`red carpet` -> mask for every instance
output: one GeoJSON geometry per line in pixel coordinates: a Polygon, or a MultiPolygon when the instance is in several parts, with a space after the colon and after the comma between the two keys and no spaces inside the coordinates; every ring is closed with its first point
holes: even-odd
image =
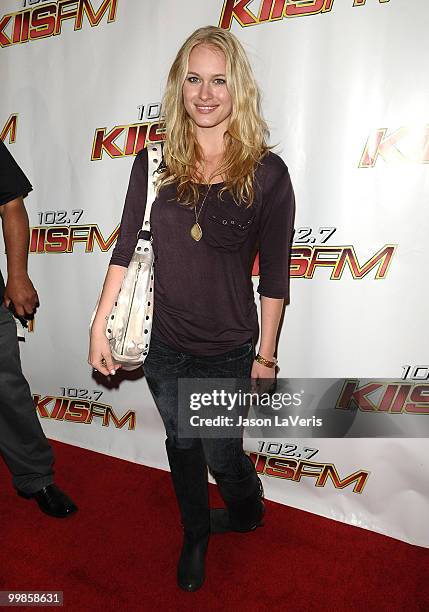
{"type": "Polygon", "coordinates": [[[64,594],[64,609],[74,612],[103,610],[140,611],[206,610],[299,611],[406,611],[429,611],[429,550],[409,545],[399,541],[267,501],[266,526],[250,534],[228,534],[212,536],[209,547],[206,584],[196,593],[183,593],[175,585],[175,567],[181,540],[178,516],[168,473],[55,442],[57,483],[65,489],[80,507],[79,514],[64,520],[54,519],[41,514],[34,502],[18,498],[11,487],[9,475],[2,463],[0,469],[3,485],[0,495],[0,508],[2,524],[0,590],[62,590],[64,594]]]}

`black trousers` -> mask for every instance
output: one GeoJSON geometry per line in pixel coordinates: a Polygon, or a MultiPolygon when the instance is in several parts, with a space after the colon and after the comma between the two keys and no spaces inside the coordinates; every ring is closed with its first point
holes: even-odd
{"type": "Polygon", "coordinates": [[[53,467],[54,459],[52,449],[41,427],[27,381],[22,373],[16,329],[16,325],[12,315],[2,303],[0,307],[0,451],[13,477],[13,484],[15,488],[30,494],[52,483],[54,479],[53,474],[53,467]]]}

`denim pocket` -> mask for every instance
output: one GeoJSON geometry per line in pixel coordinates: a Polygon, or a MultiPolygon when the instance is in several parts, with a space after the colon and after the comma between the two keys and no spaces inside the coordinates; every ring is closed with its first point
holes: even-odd
{"type": "Polygon", "coordinates": [[[152,335],[148,354],[145,363],[146,369],[156,366],[157,368],[166,367],[177,364],[181,357],[180,353],[167,345],[152,335]]]}
{"type": "Polygon", "coordinates": [[[219,355],[203,358],[206,362],[212,365],[226,364],[230,364],[237,361],[246,359],[253,351],[253,342],[254,341],[250,340],[245,343],[234,349],[225,353],[219,355]]]}
{"type": "Polygon", "coordinates": [[[253,341],[249,341],[244,344],[229,352],[225,355],[226,361],[230,362],[239,359],[243,359],[249,355],[253,350],[253,341]]]}

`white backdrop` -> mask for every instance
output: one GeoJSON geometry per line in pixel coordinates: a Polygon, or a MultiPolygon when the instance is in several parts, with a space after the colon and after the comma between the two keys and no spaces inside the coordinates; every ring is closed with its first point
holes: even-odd
{"type": "MultiPolygon", "coordinates": [[[[181,43],[195,28],[209,24],[230,28],[245,45],[263,94],[263,111],[271,129],[271,140],[289,167],[297,198],[296,234],[292,264],[291,303],[287,310],[278,353],[283,377],[402,377],[404,366],[428,365],[427,303],[428,233],[429,91],[425,44],[429,22],[429,5],[423,0],[319,0],[289,3],[270,0],[193,2],[189,0],[153,2],[133,0],[25,1],[0,0],[0,135],[35,187],[26,202],[32,228],[29,269],[42,301],[33,330],[22,349],[23,364],[35,396],[44,429],[49,437],[151,466],[167,468],[162,425],[144,380],[127,379],[111,390],[96,381],[87,365],[88,323],[113,247],[133,158],[145,139],[156,141],[160,102],[168,69],[181,43]]],[[[270,441],[246,440],[246,449],[258,453],[267,498],[429,547],[425,518],[429,509],[427,440],[298,440],[284,439],[281,446],[268,446],[270,441]],[[322,473],[331,463],[339,479],[331,478],[299,477],[300,468],[322,473]],[[289,458],[288,468],[270,469],[280,455],[289,458]],[[361,471],[361,477],[346,485],[344,478],[361,471]]]]}

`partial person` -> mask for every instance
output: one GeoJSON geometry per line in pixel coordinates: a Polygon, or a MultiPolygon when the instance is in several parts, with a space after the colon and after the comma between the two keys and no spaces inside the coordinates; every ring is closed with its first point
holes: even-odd
{"type": "Polygon", "coordinates": [[[29,237],[29,223],[23,199],[32,189],[31,184],[4,144],[0,139],[0,212],[7,259],[7,278],[6,287],[0,272],[0,452],[13,477],[13,485],[21,497],[35,500],[44,513],[57,518],[63,518],[71,515],[77,511],[77,506],[54,482],[54,458],[52,449],[41,427],[27,381],[22,373],[16,326],[12,312],[22,318],[32,316],[39,304],[38,295],[28,275],[27,268],[29,237]]]}

